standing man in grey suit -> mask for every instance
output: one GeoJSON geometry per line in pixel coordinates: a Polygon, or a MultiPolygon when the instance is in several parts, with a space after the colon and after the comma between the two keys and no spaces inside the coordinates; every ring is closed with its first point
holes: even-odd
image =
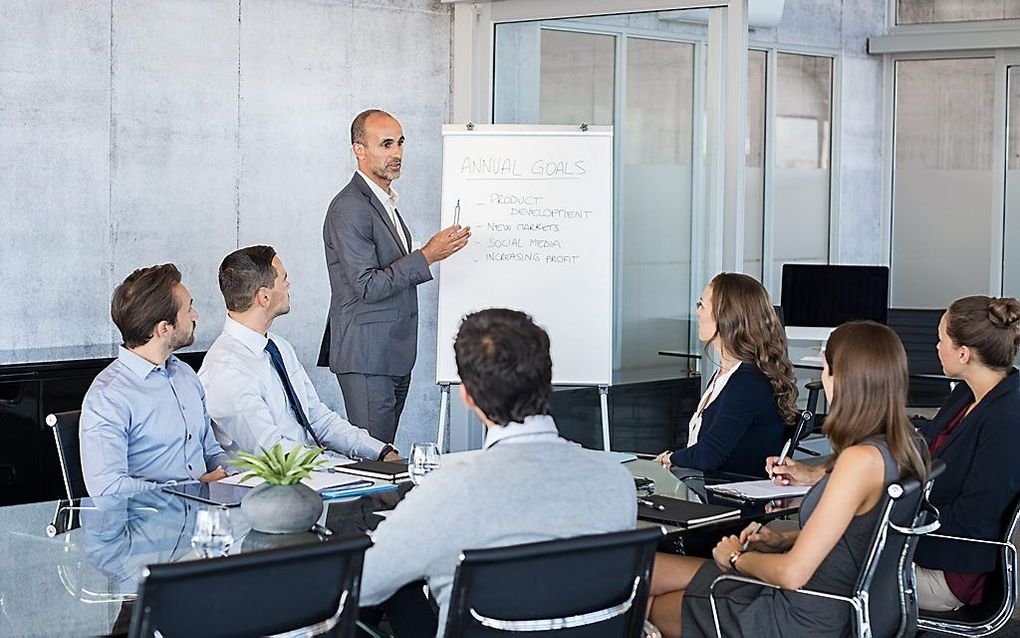
{"type": "Polygon", "coordinates": [[[350,422],[369,431],[374,438],[392,443],[409,388],[410,376],[416,357],[418,308],[416,286],[433,278],[428,266],[449,256],[466,246],[471,228],[454,225],[436,233],[422,249],[412,250],[411,236],[397,208],[398,195],[390,183],[400,176],[404,138],[399,122],[383,110],[362,111],[351,124],[351,144],[359,167],[349,183],[336,195],[328,207],[323,230],[326,259],[331,288],[329,317],[319,365],[327,358],[330,369],[337,375],[350,422]]]}

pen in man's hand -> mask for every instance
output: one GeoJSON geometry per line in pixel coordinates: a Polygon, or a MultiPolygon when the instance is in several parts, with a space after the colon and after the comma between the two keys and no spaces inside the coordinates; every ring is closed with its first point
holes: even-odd
{"type": "Polygon", "coordinates": [[[661,504],[645,499],[638,497],[636,501],[640,504],[658,511],[665,511],[665,506],[661,504]]]}
{"type": "Polygon", "coordinates": [[[751,536],[760,532],[764,525],[764,522],[760,522],[755,530],[749,534],[745,541],[742,545],[741,551],[747,551],[749,546],[751,536]]]}

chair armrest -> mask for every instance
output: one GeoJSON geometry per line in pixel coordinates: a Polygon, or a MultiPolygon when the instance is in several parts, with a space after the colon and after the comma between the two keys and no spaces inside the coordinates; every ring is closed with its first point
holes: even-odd
{"type": "MultiPolygon", "coordinates": [[[[724,581],[735,581],[776,589],[784,589],[779,586],[749,577],[730,574],[722,574],[713,581],[710,587],[710,602],[717,638],[723,638],[720,626],[714,593],[717,584],[724,581]]],[[[816,591],[803,589],[791,590],[798,593],[845,602],[853,607],[859,615],[862,611],[861,602],[854,598],[823,592],[816,591]]]]}
{"type": "Polygon", "coordinates": [[[939,535],[931,533],[940,528],[940,521],[937,519],[927,524],[911,527],[902,527],[891,522],[888,523],[890,528],[902,534],[912,536],[926,536],[935,537],[939,535]]]}
{"type": "Polygon", "coordinates": [[[936,534],[928,534],[928,537],[946,540],[998,546],[1016,551],[1015,545],[1011,542],[996,541],[990,540],[977,539],[940,534],[936,534]]]}

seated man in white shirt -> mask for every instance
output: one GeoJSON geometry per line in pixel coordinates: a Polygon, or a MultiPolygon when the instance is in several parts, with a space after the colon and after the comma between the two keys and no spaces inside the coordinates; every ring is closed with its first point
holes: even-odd
{"type": "Polygon", "coordinates": [[[635,526],[637,502],[633,477],[621,464],[560,438],[549,409],[552,368],[548,335],[523,312],[504,309],[486,309],[465,317],[454,344],[462,398],[486,426],[483,454],[443,465],[414,488],[372,534],[374,544],[365,554],[360,605],[374,605],[390,597],[402,585],[425,578],[441,610],[438,635],[442,637],[455,569],[463,549],[495,547],[630,529],[635,526]]]}
{"type": "Polygon", "coordinates": [[[395,448],[371,437],[368,432],[353,425],[322,403],[292,346],[283,338],[269,330],[274,320],[290,311],[290,285],[285,268],[273,248],[268,246],[252,246],[237,250],[225,257],[219,269],[219,283],[228,312],[223,332],[211,346],[199,371],[216,437],[225,450],[257,453],[262,449],[268,450],[278,443],[288,450],[296,446],[321,447],[330,455],[377,460],[395,460],[399,457],[395,448]]]}

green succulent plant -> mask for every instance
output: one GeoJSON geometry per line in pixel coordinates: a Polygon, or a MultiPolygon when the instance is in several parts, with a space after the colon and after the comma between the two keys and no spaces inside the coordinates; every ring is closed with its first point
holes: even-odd
{"type": "Polygon", "coordinates": [[[260,447],[262,454],[254,454],[243,452],[236,453],[232,466],[250,471],[240,481],[244,482],[255,477],[261,478],[270,485],[290,485],[298,483],[313,471],[326,463],[325,459],[318,458],[325,450],[321,448],[308,449],[297,446],[284,454],[281,444],[277,443],[270,451],[260,447]]]}

